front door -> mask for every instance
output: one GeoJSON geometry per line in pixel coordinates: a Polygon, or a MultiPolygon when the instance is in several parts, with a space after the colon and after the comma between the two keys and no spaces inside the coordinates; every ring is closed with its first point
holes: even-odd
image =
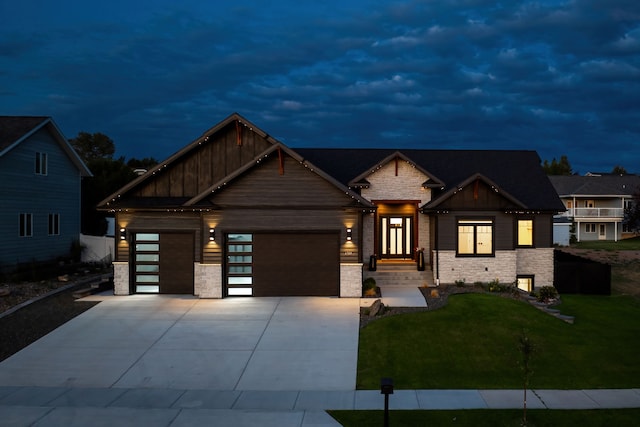
{"type": "Polygon", "coordinates": [[[606,240],[606,224],[601,223],[600,225],[599,223],[599,240],[606,240]]]}
{"type": "Polygon", "coordinates": [[[380,248],[381,258],[412,258],[413,254],[413,243],[412,216],[387,215],[389,216],[381,216],[380,221],[380,248]]]}

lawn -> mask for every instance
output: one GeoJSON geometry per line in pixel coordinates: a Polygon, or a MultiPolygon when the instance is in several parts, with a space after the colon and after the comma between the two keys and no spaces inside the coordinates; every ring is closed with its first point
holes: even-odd
{"type": "MultiPolygon", "coordinates": [[[[391,411],[389,415],[389,424],[395,427],[408,426],[444,426],[469,427],[521,426],[522,416],[522,410],[445,410],[431,411],[391,411]]],[[[560,426],[572,426],[591,427],[612,426],[625,427],[637,426],[640,418],[640,409],[624,409],[614,410],[604,409],[602,410],[528,410],[527,415],[527,425],[531,427],[560,426]]],[[[329,411],[330,414],[344,426],[383,425],[383,411],[329,411]]]]}
{"type": "Polygon", "coordinates": [[[527,303],[490,294],[463,294],[450,297],[448,305],[438,310],[392,316],[375,321],[362,329],[360,334],[357,389],[378,389],[380,377],[392,377],[397,389],[421,389],[520,388],[522,384],[522,372],[519,364],[518,339],[524,330],[537,348],[532,360],[533,373],[530,388],[576,389],[587,388],[640,388],[640,365],[637,358],[640,351],[640,300],[627,296],[596,296],[564,295],[559,307],[563,313],[575,316],[575,324],[568,324],[536,309],[527,303]]]}
{"type": "Polygon", "coordinates": [[[577,243],[571,245],[572,248],[581,249],[604,250],[610,251],[633,250],[640,250],[640,237],[635,237],[633,238],[620,240],[616,242],[614,241],[584,241],[577,243]]]}

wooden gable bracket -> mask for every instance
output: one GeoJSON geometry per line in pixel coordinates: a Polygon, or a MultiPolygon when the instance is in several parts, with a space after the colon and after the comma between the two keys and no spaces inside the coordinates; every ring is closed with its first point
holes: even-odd
{"type": "Polygon", "coordinates": [[[480,179],[478,178],[476,178],[474,185],[473,199],[477,201],[479,196],[479,187],[480,179]]]}
{"type": "Polygon", "coordinates": [[[239,120],[236,120],[235,122],[236,126],[237,146],[242,146],[242,129],[241,124],[239,120]]]}
{"type": "Polygon", "coordinates": [[[397,155],[395,158],[395,176],[398,176],[399,162],[399,158],[397,155]]]}
{"type": "Polygon", "coordinates": [[[284,158],[283,153],[281,147],[278,147],[279,173],[279,175],[284,175],[284,158]]]}

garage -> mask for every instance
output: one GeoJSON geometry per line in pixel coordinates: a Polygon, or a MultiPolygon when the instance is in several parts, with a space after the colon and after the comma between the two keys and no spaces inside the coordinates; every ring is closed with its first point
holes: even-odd
{"type": "Polygon", "coordinates": [[[277,233],[229,234],[227,240],[227,295],[266,296],[339,296],[339,234],[335,232],[329,233],[277,233]]]}
{"type": "Polygon", "coordinates": [[[134,293],[192,294],[194,287],[194,233],[162,233],[147,232],[135,234],[134,259],[134,293]]]}

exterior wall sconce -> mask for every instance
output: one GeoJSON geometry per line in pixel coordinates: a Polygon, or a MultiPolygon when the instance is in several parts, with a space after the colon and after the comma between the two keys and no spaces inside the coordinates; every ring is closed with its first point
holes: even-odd
{"type": "Polygon", "coordinates": [[[210,228],[209,231],[209,241],[215,241],[215,230],[214,228],[210,228]]]}
{"type": "Polygon", "coordinates": [[[352,241],[352,230],[351,228],[347,228],[346,233],[346,240],[348,241],[352,241]]]}
{"type": "Polygon", "coordinates": [[[120,228],[120,240],[126,240],[126,230],[123,226],[123,228],[120,228]]]}

